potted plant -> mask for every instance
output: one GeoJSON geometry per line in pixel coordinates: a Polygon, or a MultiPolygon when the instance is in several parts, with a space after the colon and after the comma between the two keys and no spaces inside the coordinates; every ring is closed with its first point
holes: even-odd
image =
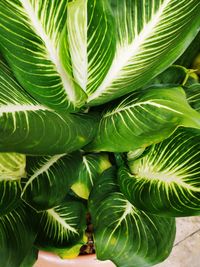
{"type": "Polygon", "coordinates": [[[200,0],[135,1],[131,0],[54,0],[50,1],[30,0],[0,0],[0,185],[0,265],[6,267],[73,266],[100,266],[141,267],[151,266],[164,260],[169,254],[172,248],[175,235],[175,217],[200,215],[200,112],[200,85],[198,81],[199,68],[198,58],[200,34],[200,0]],[[97,255],[80,256],[81,261],[80,265],[73,259],[79,255],[93,252],[97,255]]]}

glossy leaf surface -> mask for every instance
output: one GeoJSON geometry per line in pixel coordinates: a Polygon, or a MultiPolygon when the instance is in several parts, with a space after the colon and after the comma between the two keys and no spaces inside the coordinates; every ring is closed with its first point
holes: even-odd
{"type": "Polygon", "coordinates": [[[104,103],[142,87],[146,83],[165,69],[181,55],[198,32],[200,20],[199,16],[200,4],[198,0],[162,0],[144,1],[140,2],[132,0],[116,1],[110,0],[102,1],[86,0],[66,1],[55,1],[17,0],[2,0],[0,6],[0,39],[1,43],[0,49],[11,66],[17,78],[26,90],[38,100],[53,109],[64,109],[70,111],[76,111],[87,102],[91,105],[96,105],[104,103]]]}
{"type": "Polygon", "coordinates": [[[200,2],[197,0],[161,0],[147,0],[143,1],[127,0],[109,0],[114,15],[117,32],[117,40],[115,56],[110,68],[102,83],[92,95],[90,95],[88,100],[91,105],[95,105],[104,103],[144,86],[148,81],[160,73],[176,60],[187,47],[191,41],[196,35],[199,29],[200,19],[199,15],[200,9],[200,2]]]}
{"type": "Polygon", "coordinates": [[[103,171],[111,166],[111,164],[109,161],[108,156],[109,155],[101,153],[103,154],[88,154],[83,156],[81,165],[80,166],[77,177],[74,182],[72,186],[72,190],[79,196],[84,199],[88,199],[91,190],[94,185],[95,181],[98,180],[98,179],[100,175],[103,171]]]}
{"type": "Polygon", "coordinates": [[[5,215],[0,217],[0,262],[1,266],[10,267],[20,267],[33,245],[34,239],[35,241],[36,234],[33,229],[32,224],[32,220],[33,218],[30,213],[23,205],[19,205],[19,206],[10,212],[5,215]]]}
{"type": "Polygon", "coordinates": [[[164,216],[185,216],[200,215],[200,131],[192,128],[180,128],[169,138],[158,144],[152,146],[142,155],[137,159],[130,162],[130,172],[127,167],[121,167],[119,174],[120,188],[130,202],[138,208],[147,212],[164,216]]]}
{"type": "Polygon", "coordinates": [[[22,196],[23,200],[24,200],[35,209],[39,211],[49,209],[55,206],[64,199],[68,192],[71,186],[78,175],[78,170],[81,163],[82,158],[80,152],[75,152],[71,154],[64,154],[51,156],[37,157],[27,157],[27,178],[23,189],[22,196]]]}
{"type": "Polygon", "coordinates": [[[67,199],[55,207],[47,210],[43,212],[39,213],[39,221],[38,236],[36,242],[39,248],[45,249],[45,250],[53,252],[58,253],[62,254],[62,257],[65,257],[65,250],[67,254],[69,248],[82,241],[86,227],[86,210],[84,205],[80,202],[75,200],[67,199]]]}
{"type": "Polygon", "coordinates": [[[180,87],[153,86],[141,92],[136,92],[115,104],[109,106],[104,112],[101,119],[96,137],[92,143],[88,145],[87,150],[122,152],[133,150],[146,147],[154,143],[158,143],[172,134],[178,126],[182,126],[200,128],[200,114],[189,106],[184,90],[180,87]]]}
{"type": "Polygon", "coordinates": [[[95,116],[80,113],[78,114],[70,114],[63,112],[58,113],[42,105],[29,96],[15,80],[12,73],[4,63],[0,60],[0,151],[5,152],[17,152],[27,154],[46,155],[67,153],[79,149],[90,141],[94,136],[96,129],[95,125],[97,120],[95,116]]]}
{"type": "Polygon", "coordinates": [[[164,218],[151,215],[137,209],[120,193],[118,186],[116,183],[116,172],[114,169],[110,169],[104,172],[94,188],[90,197],[90,210],[92,217],[92,221],[94,225],[94,234],[97,258],[101,260],[112,260],[117,266],[124,267],[142,267],[151,266],[165,259],[170,253],[174,239],[175,233],[175,220],[170,218],[164,218]]]}
{"type": "Polygon", "coordinates": [[[72,71],[75,78],[79,85],[90,95],[99,87],[111,66],[115,55],[116,45],[116,27],[113,14],[112,14],[108,0],[101,0],[97,1],[91,0],[77,0],[75,1],[70,1],[68,5],[67,30],[68,34],[68,45],[71,57],[72,65],[72,71]]]}
{"type": "Polygon", "coordinates": [[[39,101],[54,109],[64,109],[72,111],[83,105],[87,98],[85,93],[76,83],[66,67],[60,54],[60,48],[63,41],[63,31],[65,31],[67,16],[67,1],[63,0],[48,1],[26,0],[4,0],[0,2],[0,39],[1,43],[0,47],[6,59],[9,63],[15,75],[25,89],[39,101]]]}

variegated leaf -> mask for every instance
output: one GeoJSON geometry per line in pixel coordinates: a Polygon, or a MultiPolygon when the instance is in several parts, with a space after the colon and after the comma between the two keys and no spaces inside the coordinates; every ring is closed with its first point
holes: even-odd
{"type": "Polygon", "coordinates": [[[25,168],[26,160],[25,155],[13,153],[0,153],[0,216],[1,216],[8,213],[9,212],[17,206],[19,201],[20,201],[21,190],[21,186],[20,182],[22,177],[25,177],[26,173],[25,172],[25,168]]]}
{"type": "Polygon", "coordinates": [[[86,211],[85,207],[82,202],[75,200],[71,199],[67,199],[62,202],[57,206],[40,213],[39,214],[39,221],[38,236],[36,242],[37,246],[41,249],[45,249],[45,250],[54,252],[58,254],[64,258],[66,253],[67,255],[70,248],[78,243],[82,242],[85,230],[86,230],[86,211]]]}
{"type": "Polygon", "coordinates": [[[71,188],[76,194],[82,198],[87,199],[88,199],[91,190],[94,185],[95,181],[98,180],[99,177],[102,172],[111,166],[111,164],[109,161],[108,156],[109,155],[101,153],[103,154],[90,154],[84,155],[82,159],[82,163],[79,168],[77,177],[75,178],[71,188]]]}
{"type": "Polygon", "coordinates": [[[97,258],[101,260],[112,260],[117,266],[124,267],[144,267],[151,266],[164,260],[169,254],[172,248],[175,235],[175,220],[171,218],[164,218],[148,214],[139,210],[128,201],[119,190],[116,179],[116,170],[110,169],[105,171],[94,188],[90,196],[90,210],[92,217],[92,221],[94,225],[94,235],[97,258]]]}
{"type": "Polygon", "coordinates": [[[67,31],[68,35],[68,48],[70,52],[71,58],[73,75],[80,86],[86,91],[88,95],[92,94],[100,85],[112,64],[116,48],[116,30],[114,18],[110,8],[108,0],[78,0],[74,1],[70,1],[68,4],[67,31]]]}
{"type": "Polygon", "coordinates": [[[82,158],[80,152],[75,152],[71,154],[63,154],[50,156],[36,157],[27,157],[27,178],[23,189],[22,196],[23,200],[27,202],[31,206],[38,211],[52,208],[62,201],[64,199],[73,183],[78,175],[79,171],[79,167],[81,163],[82,158]]]}
{"type": "Polygon", "coordinates": [[[74,110],[82,106],[85,102],[87,98],[85,93],[74,80],[70,72],[71,66],[66,67],[65,58],[61,57],[62,43],[66,41],[63,36],[65,32],[67,16],[67,7],[68,1],[62,0],[47,1],[35,0],[2,0],[0,3],[0,48],[11,67],[17,78],[25,89],[38,100],[50,107],[54,109],[59,109],[74,110]]]}
{"type": "Polygon", "coordinates": [[[199,112],[200,112],[200,85],[199,83],[195,83],[197,84],[194,84],[186,88],[185,89],[187,97],[187,99],[189,103],[193,108],[199,112]]]}
{"type": "MultiPolygon", "coordinates": [[[[18,203],[18,207],[17,207],[3,216],[0,217],[0,262],[1,266],[8,267],[21,267],[24,261],[28,262],[28,254],[33,246],[34,241],[36,237],[36,233],[33,228],[33,224],[34,218],[32,215],[22,203],[18,203]]],[[[28,267],[28,265],[25,266],[28,267]]]]}
{"type": "Polygon", "coordinates": [[[200,114],[189,106],[184,90],[180,87],[162,86],[154,86],[142,91],[133,93],[129,96],[121,100],[116,104],[110,104],[103,114],[101,119],[96,137],[87,147],[87,150],[100,151],[124,152],[146,147],[154,143],[157,143],[163,140],[172,134],[178,126],[200,128],[200,114]]]}
{"type": "Polygon", "coordinates": [[[91,96],[90,94],[88,101],[90,105],[96,105],[104,103],[130,92],[143,86],[151,79],[160,73],[176,60],[179,55],[184,51],[198,32],[200,23],[200,0],[144,0],[140,1],[132,0],[109,0],[115,20],[117,32],[117,39],[115,56],[107,74],[100,85],[91,96]]]}
{"type": "Polygon", "coordinates": [[[200,131],[192,128],[180,128],[169,138],[158,144],[151,146],[143,155],[129,163],[130,170],[126,167],[121,167],[119,174],[120,188],[129,201],[138,208],[147,212],[164,216],[185,216],[200,215],[200,131]]]}
{"type": "Polygon", "coordinates": [[[13,74],[5,64],[0,60],[0,152],[17,152],[27,154],[46,155],[67,153],[68,152],[75,151],[91,141],[95,133],[95,125],[97,120],[94,116],[80,113],[78,114],[69,114],[65,112],[56,112],[42,105],[27,94],[19,84],[12,78],[13,74]]]}

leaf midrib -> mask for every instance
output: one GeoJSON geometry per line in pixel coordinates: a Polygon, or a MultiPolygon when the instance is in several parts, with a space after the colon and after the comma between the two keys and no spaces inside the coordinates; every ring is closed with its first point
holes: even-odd
{"type": "Polygon", "coordinates": [[[42,40],[48,52],[51,61],[54,63],[56,70],[60,76],[63,86],[68,96],[70,101],[74,103],[76,102],[76,99],[74,89],[74,85],[72,79],[70,79],[61,62],[58,55],[59,53],[59,49],[55,47],[52,40],[51,39],[46,33],[39,19],[35,13],[33,8],[29,1],[30,0],[21,0],[21,2],[26,13],[31,22],[35,32],[42,40]]]}
{"type": "Polygon", "coordinates": [[[187,190],[190,190],[196,192],[200,192],[200,188],[195,187],[183,181],[182,179],[184,179],[184,174],[183,176],[179,176],[174,173],[170,173],[168,174],[164,172],[148,171],[150,170],[144,168],[144,171],[141,171],[142,169],[137,174],[133,175],[130,175],[133,177],[140,180],[140,179],[144,180],[143,179],[150,181],[157,181],[162,182],[167,186],[173,185],[174,184],[183,188],[187,190]]]}
{"type": "Polygon", "coordinates": [[[46,172],[48,172],[48,171],[50,168],[52,166],[62,157],[67,154],[59,154],[61,155],[56,155],[52,156],[49,160],[45,162],[45,164],[40,167],[40,168],[36,170],[32,176],[30,177],[23,190],[22,195],[23,195],[28,186],[32,183],[34,179],[35,179],[40,175],[46,172]]]}
{"type": "Polygon", "coordinates": [[[176,110],[164,105],[154,102],[150,100],[149,101],[145,101],[137,103],[135,103],[131,105],[121,108],[115,110],[111,112],[104,115],[103,118],[105,118],[110,117],[126,110],[131,110],[132,108],[139,107],[143,105],[149,105],[154,106],[158,108],[161,108],[166,109],[179,114],[183,114],[182,113],[176,110]]]}
{"type": "Polygon", "coordinates": [[[41,105],[25,105],[21,104],[23,105],[16,104],[18,105],[10,104],[8,105],[1,105],[0,108],[0,115],[2,115],[4,113],[9,113],[22,112],[31,111],[46,110],[50,110],[46,107],[41,105]]]}
{"type": "Polygon", "coordinates": [[[117,79],[118,75],[120,79],[120,73],[130,60],[130,59],[136,55],[140,49],[141,44],[143,44],[146,39],[151,35],[154,30],[155,27],[158,23],[165,9],[170,2],[172,0],[165,0],[163,3],[154,15],[152,20],[146,24],[142,31],[139,34],[134,40],[132,44],[118,44],[118,51],[116,51],[116,55],[110,68],[106,76],[101,84],[97,90],[87,98],[89,103],[91,101],[103,94],[107,87],[108,89],[110,85],[111,85],[113,81],[117,79]]]}
{"type": "Polygon", "coordinates": [[[48,215],[49,215],[57,222],[63,227],[69,231],[74,233],[77,234],[78,234],[77,230],[73,227],[71,226],[67,223],[66,222],[62,217],[60,217],[58,213],[55,213],[57,212],[53,209],[48,209],[50,210],[47,210],[48,215]]]}

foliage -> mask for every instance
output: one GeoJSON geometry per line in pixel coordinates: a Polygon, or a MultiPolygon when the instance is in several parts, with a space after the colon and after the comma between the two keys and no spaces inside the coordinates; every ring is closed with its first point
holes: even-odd
{"type": "Polygon", "coordinates": [[[199,0],[72,0],[56,0],[52,1],[32,0],[0,0],[0,248],[0,265],[8,267],[31,267],[37,259],[38,249],[49,251],[57,254],[62,258],[76,257],[79,253],[80,247],[87,242],[86,234],[88,211],[91,216],[97,258],[101,260],[110,260],[120,267],[147,267],[161,262],[170,254],[175,236],[175,217],[196,215],[200,214],[200,87],[199,79],[200,69],[199,59],[200,55],[200,4],[199,0]]]}

